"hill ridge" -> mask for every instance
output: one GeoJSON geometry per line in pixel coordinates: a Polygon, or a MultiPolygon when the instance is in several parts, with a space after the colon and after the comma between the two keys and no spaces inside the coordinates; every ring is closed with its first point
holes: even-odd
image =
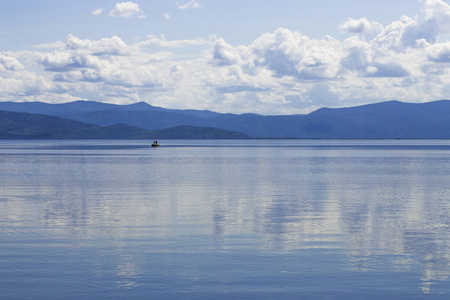
{"type": "Polygon", "coordinates": [[[13,112],[0,110],[0,139],[151,139],[155,138],[166,139],[171,139],[175,138],[186,139],[245,139],[249,136],[236,132],[232,132],[220,129],[212,128],[189,127],[169,128],[162,131],[150,131],[127,124],[115,124],[107,126],[99,126],[48,115],[13,112]]]}
{"type": "Polygon", "coordinates": [[[0,109],[27,110],[24,112],[44,113],[99,126],[108,126],[116,124],[126,124],[148,130],[162,130],[179,126],[188,126],[212,128],[242,133],[253,138],[366,138],[370,139],[383,138],[429,138],[450,139],[450,100],[440,100],[422,103],[411,103],[392,100],[382,102],[350,107],[336,108],[322,108],[305,115],[262,115],[250,113],[242,114],[223,114],[210,111],[192,110],[176,110],[154,107],[144,102],[127,105],[108,104],[92,101],[84,101],[70,102],[65,105],[54,107],[58,104],[46,104],[42,105],[21,103],[0,103],[0,109]],[[139,107],[141,110],[132,110],[139,107]],[[107,110],[103,108],[115,108],[107,110]]]}

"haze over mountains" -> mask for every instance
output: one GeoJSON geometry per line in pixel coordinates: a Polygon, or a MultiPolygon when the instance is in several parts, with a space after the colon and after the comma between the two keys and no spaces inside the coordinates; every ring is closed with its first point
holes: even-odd
{"type": "Polygon", "coordinates": [[[35,114],[6,111],[0,110],[0,139],[153,139],[157,138],[168,139],[246,139],[250,137],[238,132],[232,132],[220,129],[212,128],[188,126],[178,126],[162,130],[148,130],[125,124],[117,124],[106,126],[100,126],[43,114],[35,114]]]}
{"type": "MultiPolygon", "coordinates": [[[[442,100],[420,104],[392,101],[347,108],[323,108],[306,115],[290,115],[268,116],[253,114],[222,114],[210,111],[192,110],[177,110],[155,107],[143,102],[129,105],[118,105],[89,101],[79,101],[61,104],[51,104],[39,102],[18,103],[14,102],[0,102],[0,110],[7,111],[51,116],[97,126],[90,128],[81,126],[81,130],[93,131],[90,138],[141,138],[159,135],[158,138],[202,138],[197,135],[202,132],[204,138],[354,138],[426,138],[450,138],[450,100],[442,100]],[[115,131],[124,133],[109,136],[104,132],[108,126],[115,126],[115,131]]],[[[48,118],[46,123],[61,122],[61,119],[48,118]]],[[[0,114],[0,128],[4,127],[4,117],[0,114]]],[[[75,138],[69,133],[66,138],[75,138]]],[[[64,138],[64,134],[57,137],[64,138]]],[[[67,125],[69,128],[76,125],[67,125]]]]}

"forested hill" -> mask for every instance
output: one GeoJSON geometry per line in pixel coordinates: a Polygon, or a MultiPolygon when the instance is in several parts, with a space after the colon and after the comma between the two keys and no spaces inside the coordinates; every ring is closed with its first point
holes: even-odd
{"type": "Polygon", "coordinates": [[[323,108],[306,115],[285,115],[267,116],[255,114],[222,114],[210,111],[198,110],[174,110],[155,107],[143,102],[130,105],[118,105],[87,101],[79,101],[61,104],[0,102],[0,109],[11,111],[46,114],[100,126],[108,126],[120,124],[124,124],[152,131],[166,129],[181,126],[187,126],[214,129],[220,129],[232,132],[239,132],[245,135],[256,138],[367,138],[371,139],[386,138],[401,138],[446,139],[450,138],[450,100],[441,100],[422,104],[391,101],[360,106],[343,108],[323,108]]]}
{"type": "Polygon", "coordinates": [[[248,136],[235,132],[212,128],[201,128],[189,126],[185,126],[170,128],[163,130],[150,131],[126,124],[117,124],[106,126],[102,126],[94,125],[47,115],[0,111],[0,139],[152,139],[156,138],[163,139],[243,139],[248,138],[248,136]]]}

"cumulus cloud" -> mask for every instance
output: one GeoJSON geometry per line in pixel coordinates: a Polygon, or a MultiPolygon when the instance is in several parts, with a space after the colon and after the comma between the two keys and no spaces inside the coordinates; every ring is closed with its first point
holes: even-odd
{"type": "Polygon", "coordinates": [[[51,53],[46,53],[41,55],[38,60],[44,67],[45,65],[46,70],[63,72],[78,68],[96,68],[101,65],[101,61],[98,57],[90,55],[73,54],[65,52],[55,52],[51,53]]]}
{"type": "Polygon", "coordinates": [[[94,55],[126,55],[129,51],[129,47],[118,36],[114,36],[110,38],[103,38],[97,41],[88,40],[88,39],[83,40],[77,37],[70,34],[67,38],[66,43],[66,47],[71,50],[86,50],[94,55]]]}
{"type": "MultiPolygon", "coordinates": [[[[352,35],[342,40],[327,36],[317,40],[292,29],[281,28],[265,33],[244,45],[233,45],[224,38],[214,36],[205,38],[171,40],[163,35],[150,35],[138,42],[129,45],[117,35],[93,40],[68,34],[66,41],[35,46],[32,51],[0,52],[0,100],[6,99],[64,101],[75,99],[75,95],[92,95],[92,99],[120,103],[128,103],[136,101],[149,101],[153,104],[171,108],[188,108],[209,109],[223,112],[294,113],[305,113],[322,106],[351,105],[393,99],[409,101],[419,100],[435,100],[448,95],[450,52],[450,44],[447,40],[448,4],[440,0],[422,0],[422,14],[417,17],[404,16],[384,26],[364,18],[344,21],[339,27],[352,35]],[[189,55],[183,50],[189,46],[189,55]]],[[[180,6],[198,3],[191,1],[180,6]]],[[[137,7],[134,11],[143,12],[137,7]]]]}
{"type": "Polygon", "coordinates": [[[200,4],[194,0],[191,0],[184,4],[182,4],[176,1],[176,4],[178,8],[183,10],[188,9],[195,9],[203,7],[200,4]]]}
{"type": "MultiPolygon", "coordinates": [[[[309,79],[330,78],[334,77],[339,69],[339,63],[341,48],[341,43],[330,37],[326,37],[321,40],[314,40],[303,35],[298,32],[294,32],[284,28],[279,28],[275,32],[264,34],[253,42],[246,51],[241,49],[240,53],[251,52],[251,56],[247,54],[247,62],[250,57],[254,62],[255,66],[264,67],[272,71],[275,77],[291,76],[300,79],[309,79]]],[[[228,54],[228,60],[232,52],[231,49],[226,49],[222,47],[223,54],[228,54]]],[[[246,64],[251,64],[251,61],[246,64]]]]}
{"type": "Polygon", "coordinates": [[[177,64],[173,64],[169,69],[170,75],[170,77],[174,80],[179,82],[180,81],[184,78],[185,74],[184,68],[177,64]]]}
{"type": "Polygon", "coordinates": [[[442,0],[420,0],[423,6],[422,11],[424,15],[427,20],[431,19],[435,19],[439,21],[439,22],[447,25],[450,21],[450,5],[445,2],[442,0]]]}
{"type": "Polygon", "coordinates": [[[370,77],[405,77],[409,75],[409,73],[404,67],[397,63],[393,62],[389,63],[376,63],[372,66],[367,69],[367,76],[370,77]]]}
{"type": "Polygon", "coordinates": [[[212,50],[213,62],[218,65],[228,65],[239,64],[243,61],[241,55],[236,48],[233,47],[229,44],[222,38],[215,41],[212,50]]]}
{"type": "MultiPolygon", "coordinates": [[[[46,52],[27,52],[21,54],[24,59],[29,59],[43,67],[48,74],[46,78],[50,83],[65,87],[72,93],[83,91],[95,93],[123,103],[125,95],[134,94],[126,99],[140,101],[137,93],[144,91],[155,93],[164,93],[171,85],[187,82],[196,77],[192,74],[186,79],[186,68],[183,64],[171,61],[172,54],[168,52],[154,53],[148,54],[141,51],[144,47],[142,42],[132,45],[128,45],[119,38],[115,36],[98,40],[81,39],[73,35],[68,35],[66,42],[66,47],[60,51],[46,52]]],[[[203,45],[207,42],[201,39],[195,40],[172,41],[155,37],[147,41],[146,47],[184,47],[192,45],[203,45]]],[[[7,59],[2,59],[9,69],[13,68],[14,57],[6,63],[7,59]]]]}
{"type": "Polygon", "coordinates": [[[139,18],[144,18],[145,16],[142,9],[140,9],[138,4],[133,2],[120,2],[115,5],[114,9],[110,11],[109,16],[115,17],[119,17],[128,18],[136,16],[139,18]]]}
{"type": "MultiPolygon", "coordinates": [[[[333,101],[337,102],[336,95],[343,99],[361,99],[361,95],[373,99],[405,99],[409,101],[419,98],[423,99],[438,98],[439,93],[424,94],[425,90],[430,91],[429,82],[434,81],[433,86],[443,80],[448,71],[445,67],[437,65],[450,62],[450,48],[447,43],[439,43],[437,38],[447,33],[442,28],[443,17],[424,18],[421,22],[416,18],[404,16],[385,27],[378,23],[371,22],[364,18],[358,20],[350,19],[341,25],[339,29],[357,34],[341,42],[328,36],[320,40],[310,38],[300,33],[282,27],[271,33],[265,33],[249,45],[233,47],[223,39],[216,40],[211,50],[211,64],[222,71],[203,80],[216,83],[219,92],[239,92],[263,89],[270,86],[269,90],[283,90],[287,92],[297,93],[301,103],[317,102],[317,97],[310,96],[317,94],[317,87],[333,86],[333,101]],[[255,80],[264,72],[260,70],[268,71],[272,80],[259,81],[255,80]],[[231,76],[231,70],[237,67],[243,72],[240,76],[231,76]],[[428,89],[421,86],[427,81],[428,89]]],[[[425,6],[436,0],[429,0],[424,2],[425,6]]],[[[443,1],[437,1],[441,6],[443,1]]]]}
{"type": "Polygon", "coordinates": [[[448,43],[437,44],[439,45],[434,45],[428,48],[428,54],[427,56],[430,61],[438,63],[450,63],[450,42],[446,42],[448,43]]]}
{"type": "Polygon", "coordinates": [[[373,46],[379,50],[377,51],[388,51],[403,52],[410,48],[420,48],[429,44],[435,43],[439,34],[439,26],[435,19],[426,20],[425,22],[420,23],[415,19],[403,15],[398,21],[394,21],[383,29],[372,41],[373,46]]]}
{"type": "MultiPolygon", "coordinates": [[[[0,76],[0,99],[15,100],[19,99],[31,101],[52,99],[55,94],[61,95],[63,93],[67,91],[63,87],[44,76],[38,75],[25,69],[22,65],[8,58],[7,61],[0,62],[0,74],[6,70],[2,69],[6,67],[8,72],[2,76],[0,76]]],[[[59,98],[65,99],[70,98],[64,95],[59,98]]]]}
{"type": "Polygon", "coordinates": [[[14,57],[0,52],[0,72],[9,71],[20,71],[24,69],[24,66],[14,57]]]}
{"type": "Polygon", "coordinates": [[[347,21],[339,25],[339,29],[342,31],[346,32],[359,34],[372,33],[378,33],[383,27],[382,25],[376,22],[371,22],[364,18],[357,19],[349,18],[347,21]]]}
{"type": "Polygon", "coordinates": [[[341,66],[345,69],[351,71],[361,72],[365,72],[372,62],[373,56],[371,46],[368,42],[361,40],[357,38],[350,38],[345,40],[343,44],[344,50],[344,55],[341,59],[341,66]]]}

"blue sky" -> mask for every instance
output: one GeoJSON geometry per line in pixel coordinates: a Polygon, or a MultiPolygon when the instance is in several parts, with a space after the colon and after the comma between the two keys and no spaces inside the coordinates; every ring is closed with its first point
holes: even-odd
{"type": "Polygon", "coordinates": [[[81,0],[73,1],[3,0],[0,15],[0,101],[39,101],[58,103],[82,99],[122,104],[144,101],[154,105],[170,108],[210,109],[218,112],[277,114],[307,113],[323,106],[334,107],[350,106],[396,99],[409,102],[421,102],[450,98],[450,43],[448,34],[450,27],[450,6],[448,0],[342,0],[338,1],[326,0],[247,0],[111,1],[81,0]]]}

